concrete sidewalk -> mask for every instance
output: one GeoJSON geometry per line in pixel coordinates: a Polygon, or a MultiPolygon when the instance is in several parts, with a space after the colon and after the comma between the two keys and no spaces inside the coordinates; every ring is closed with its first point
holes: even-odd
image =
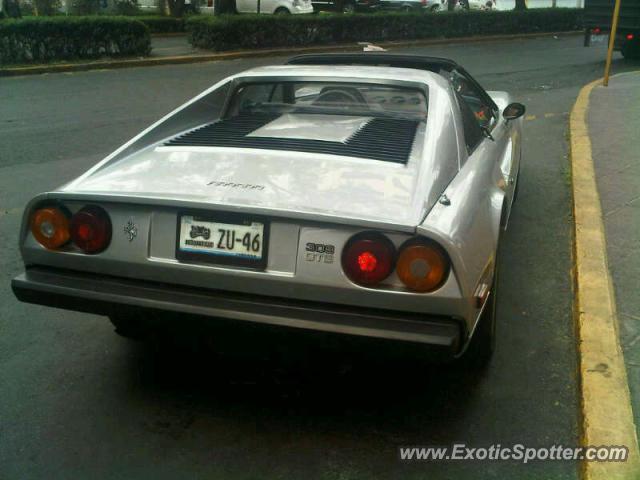
{"type": "Polygon", "coordinates": [[[612,76],[609,87],[597,86],[592,90],[587,120],[592,146],[592,154],[601,202],[609,265],[615,292],[621,345],[623,349],[636,426],[640,425],[640,295],[638,289],[640,285],[640,71],[612,76]]]}

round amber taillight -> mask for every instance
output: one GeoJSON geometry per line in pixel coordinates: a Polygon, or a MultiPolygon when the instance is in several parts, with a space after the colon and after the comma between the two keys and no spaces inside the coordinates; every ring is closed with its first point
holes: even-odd
{"type": "Polygon", "coordinates": [[[442,286],[447,277],[450,267],[448,258],[443,249],[433,242],[420,240],[416,241],[411,241],[401,248],[396,265],[396,271],[399,278],[409,289],[418,292],[428,292],[433,291],[442,286]]]}
{"type": "Polygon", "coordinates": [[[68,242],[70,238],[70,228],[68,215],[62,209],[53,206],[38,209],[32,214],[31,221],[31,232],[35,239],[44,247],[48,249],[56,249],[62,246],[68,242]]]}

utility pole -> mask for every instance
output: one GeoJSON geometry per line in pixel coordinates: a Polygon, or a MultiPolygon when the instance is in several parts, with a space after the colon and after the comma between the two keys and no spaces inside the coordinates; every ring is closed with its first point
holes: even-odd
{"type": "Polygon", "coordinates": [[[614,44],[617,30],[620,8],[621,0],[615,0],[615,3],[612,21],[612,25],[610,33],[608,49],[606,61],[603,85],[608,87],[614,44]]]}

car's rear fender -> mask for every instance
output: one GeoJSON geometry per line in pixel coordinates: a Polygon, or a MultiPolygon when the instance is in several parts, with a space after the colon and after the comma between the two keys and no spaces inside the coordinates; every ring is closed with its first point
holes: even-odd
{"type": "Polygon", "coordinates": [[[417,233],[431,238],[440,243],[450,256],[462,297],[467,303],[468,310],[464,318],[470,318],[469,331],[480,311],[475,296],[481,283],[490,283],[496,258],[496,253],[505,198],[504,181],[498,164],[479,157],[470,157],[454,180],[448,186],[441,201],[436,203],[423,222],[417,229],[417,233]]]}

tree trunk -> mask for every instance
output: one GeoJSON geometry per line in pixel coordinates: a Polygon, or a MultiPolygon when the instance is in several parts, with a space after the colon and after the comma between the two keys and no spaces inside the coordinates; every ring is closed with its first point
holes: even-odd
{"type": "Polygon", "coordinates": [[[169,8],[170,14],[173,17],[182,17],[184,13],[184,9],[185,5],[184,0],[166,0],[169,8]]]}
{"type": "Polygon", "coordinates": [[[515,0],[515,10],[525,10],[527,9],[526,0],[515,0]]]}

